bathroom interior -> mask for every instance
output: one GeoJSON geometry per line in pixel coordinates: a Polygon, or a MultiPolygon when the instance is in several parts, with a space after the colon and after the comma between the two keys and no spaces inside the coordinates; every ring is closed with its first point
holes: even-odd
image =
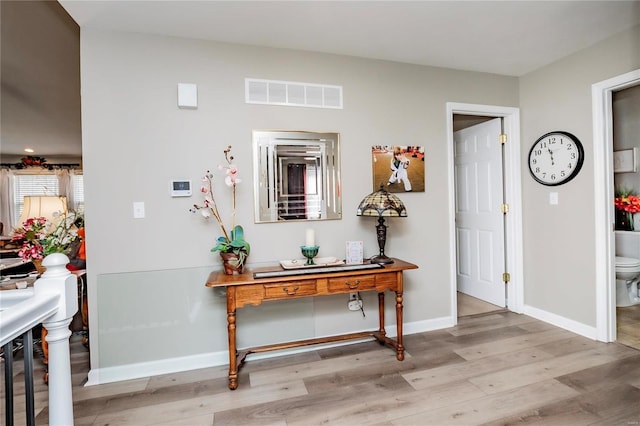
{"type": "MultiPolygon", "coordinates": [[[[617,342],[640,349],[640,213],[626,213],[617,206],[616,213],[615,245],[616,271],[616,286],[617,342]]],[[[640,196],[640,142],[640,84],[614,93],[613,98],[614,184],[617,199],[629,194],[640,196]]]]}

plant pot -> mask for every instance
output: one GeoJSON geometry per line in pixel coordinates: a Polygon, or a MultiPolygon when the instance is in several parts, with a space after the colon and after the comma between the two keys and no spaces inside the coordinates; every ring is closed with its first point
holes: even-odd
{"type": "MultiPolygon", "coordinates": [[[[223,264],[225,274],[230,275],[238,275],[243,273],[244,269],[244,262],[240,264],[240,258],[237,254],[233,253],[221,253],[220,254],[223,264]]],[[[245,259],[246,262],[246,256],[245,259]]]]}
{"type": "Polygon", "coordinates": [[[634,231],[634,215],[626,211],[617,209],[615,219],[615,229],[617,230],[634,231]]]}
{"type": "Polygon", "coordinates": [[[32,263],[33,263],[38,273],[38,275],[42,275],[46,270],[46,267],[42,265],[42,259],[32,259],[32,263]]]}

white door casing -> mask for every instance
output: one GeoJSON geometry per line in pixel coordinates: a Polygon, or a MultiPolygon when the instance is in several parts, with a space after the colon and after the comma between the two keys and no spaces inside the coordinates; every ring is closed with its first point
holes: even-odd
{"type": "Polygon", "coordinates": [[[513,312],[522,313],[523,307],[523,259],[522,226],[521,175],[519,108],[448,102],[446,106],[447,112],[447,129],[449,216],[448,228],[450,245],[449,250],[450,282],[450,308],[452,323],[457,323],[457,302],[456,257],[457,249],[455,241],[455,194],[453,124],[453,114],[498,117],[503,117],[503,131],[507,136],[507,140],[504,150],[504,167],[503,172],[505,199],[509,206],[509,212],[505,217],[505,247],[507,270],[511,278],[507,286],[507,307],[513,312]]]}
{"type": "Polygon", "coordinates": [[[501,307],[505,307],[505,296],[506,287],[503,278],[505,267],[503,213],[501,209],[503,195],[502,160],[502,146],[500,142],[502,127],[502,118],[496,118],[454,133],[454,150],[456,197],[456,262],[458,291],[501,307]]]}
{"type": "Polygon", "coordinates": [[[596,339],[605,342],[616,341],[616,306],[615,283],[615,248],[613,190],[613,119],[612,100],[613,92],[640,84],[640,69],[624,74],[592,85],[593,139],[594,145],[594,189],[596,272],[596,339]]]}

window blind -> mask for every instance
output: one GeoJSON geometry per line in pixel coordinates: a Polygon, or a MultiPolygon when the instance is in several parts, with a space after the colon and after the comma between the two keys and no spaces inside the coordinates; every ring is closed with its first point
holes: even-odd
{"type": "Polygon", "coordinates": [[[20,174],[15,176],[14,183],[14,203],[16,210],[18,219],[22,213],[24,205],[24,196],[41,195],[58,195],[59,187],[57,177],[53,174],[24,175],[20,174]]]}

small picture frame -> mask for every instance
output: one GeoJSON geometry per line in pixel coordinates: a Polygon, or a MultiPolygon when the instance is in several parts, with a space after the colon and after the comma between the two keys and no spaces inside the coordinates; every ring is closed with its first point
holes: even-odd
{"type": "Polygon", "coordinates": [[[613,156],[614,169],[614,173],[637,172],[636,157],[636,147],[624,150],[614,151],[613,156]]]}
{"type": "Polygon", "coordinates": [[[346,241],[346,264],[363,264],[363,241],[346,241]]]}

